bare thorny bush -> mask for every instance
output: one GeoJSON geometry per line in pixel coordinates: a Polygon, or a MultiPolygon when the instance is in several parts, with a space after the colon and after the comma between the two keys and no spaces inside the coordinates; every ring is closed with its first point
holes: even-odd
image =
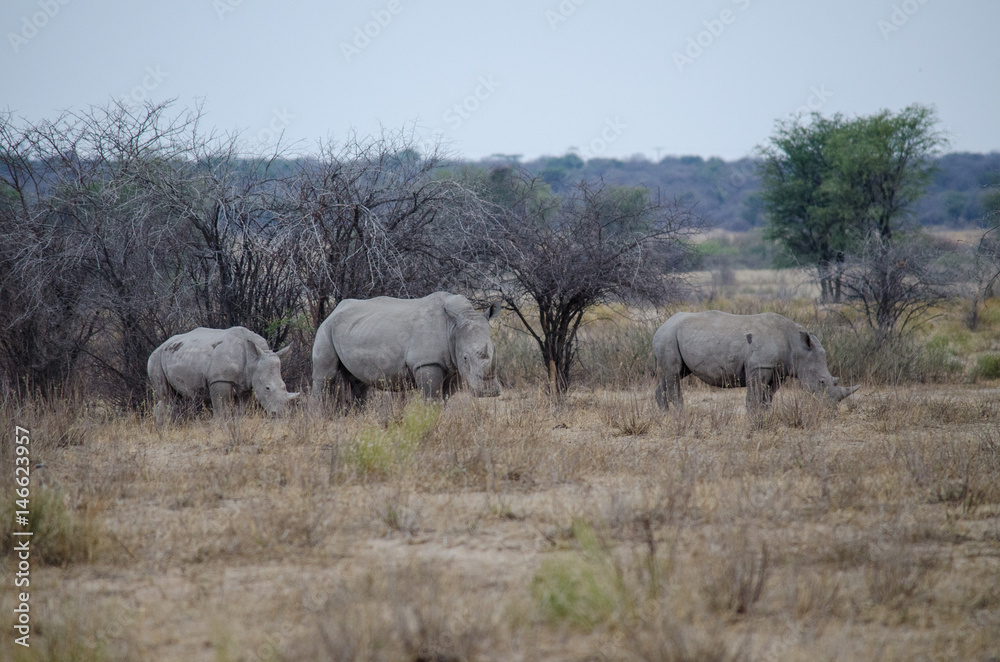
{"type": "Polygon", "coordinates": [[[414,149],[412,137],[402,134],[386,134],[373,141],[352,136],[344,144],[323,143],[317,157],[301,160],[288,194],[293,210],[286,219],[293,242],[296,268],[312,323],[318,325],[341,299],[388,295],[406,297],[420,296],[450,286],[460,266],[449,244],[452,227],[462,219],[469,223],[485,212],[480,201],[470,188],[454,178],[439,176],[446,163],[444,154],[436,149],[423,156],[414,149]]]}
{"type": "Polygon", "coordinates": [[[902,333],[919,321],[925,321],[927,312],[953,295],[956,283],[959,279],[952,268],[942,261],[943,252],[937,247],[919,237],[898,238],[893,242],[873,233],[857,255],[850,257],[844,269],[843,285],[847,300],[863,314],[865,321],[880,342],[889,340],[895,335],[902,333]]]}
{"type": "Polygon", "coordinates": [[[626,303],[658,305],[678,298],[683,288],[678,273],[684,265],[688,249],[683,239],[694,232],[698,220],[691,208],[677,201],[652,200],[648,191],[581,182],[561,196],[554,196],[543,181],[511,168],[499,168],[485,174],[474,183],[490,206],[490,212],[464,222],[459,229],[467,278],[484,296],[499,299],[511,310],[538,347],[542,365],[559,394],[567,389],[578,350],[577,339],[586,312],[601,304],[626,303]]]}
{"type": "MultiPolygon", "coordinates": [[[[482,173],[455,172],[440,149],[418,154],[414,137],[403,132],[322,144],[317,155],[290,160],[278,149],[267,155],[246,154],[239,137],[202,133],[200,109],[171,116],[168,104],[135,107],[115,102],[80,113],[67,113],[53,122],[20,125],[9,114],[0,119],[0,225],[12,239],[0,249],[0,269],[7,284],[0,297],[7,322],[0,331],[0,361],[5,385],[18,391],[49,393],[74,379],[103,400],[134,409],[147,400],[145,362],[152,350],[171,335],[200,325],[218,328],[241,325],[263,336],[275,348],[293,339],[308,345],[312,331],[341,299],[385,295],[417,297],[438,289],[460,290],[480,299],[501,299],[536,344],[555,392],[566,391],[573,366],[581,357],[577,340],[585,313],[602,304],[657,304],[677,298],[683,286],[678,274],[690,249],[684,241],[699,221],[688,205],[651,199],[649,191],[582,182],[556,197],[542,181],[506,168],[482,173]]],[[[307,368],[300,360],[288,378],[298,384],[307,368]]],[[[637,353],[628,359],[628,370],[647,370],[637,353]]],[[[594,356],[589,364],[602,366],[606,357],[594,356]]]]}
{"type": "Polygon", "coordinates": [[[267,229],[261,225],[267,181],[250,163],[240,174],[235,139],[221,140],[198,132],[199,110],[170,117],[166,104],[136,108],[118,102],[79,113],[66,113],[55,121],[18,127],[10,116],[0,118],[3,160],[0,183],[5,203],[0,210],[0,223],[13,239],[3,250],[5,324],[0,333],[5,384],[19,391],[49,393],[76,378],[114,403],[133,407],[146,397],[145,363],[149,353],[169,335],[196,325],[244,324],[264,331],[275,311],[254,311],[283,299],[288,308],[287,292],[266,290],[285,277],[279,251],[269,251],[267,229]]]}
{"type": "Polygon", "coordinates": [[[289,161],[277,148],[269,155],[247,155],[238,136],[202,134],[200,109],[171,116],[168,104],[135,107],[116,102],[84,112],[67,113],[52,122],[20,124],[9,114],[0,117],[0,229],[7,240],[0,249],[0,303],[5,321],[0,330],[0,367],[5,388],[49,394],[75,380],[99,396],[118,405],[136,407],[147,398],[145,363],[152,350],[170,335],[201,325],[219,328],[241,325],[265,337],[274,348],[291,339],[309,343],[309,332],[341,298],[388,294],[414,296],[449,286],[455,279],[454,251],[447,250],[448,225],[481,212],[480,199],[456,179],[438,176],[445,160],[437,151],[424,157],[413,150],[414,139],[402,133],[364,140],[353,137],[341,147],[326,143],[317,157],[289,161]]]}

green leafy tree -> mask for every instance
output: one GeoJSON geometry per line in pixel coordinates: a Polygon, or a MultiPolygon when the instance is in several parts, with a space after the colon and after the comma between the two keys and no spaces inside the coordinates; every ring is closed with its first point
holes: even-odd
{"type": "Polygon", "coordinates": [[[926,192],[935,170],[933,158],[948,141],[936,128],[937,118],[933,109],[918,105],[912,105],[895,114],[888,110],[843,122],[841,128],[832,134],[829,147],[832,170],[827,179],[835,212],[844,223],[859,223],[862,237],[874,231],[884,240],[891,242],[893,233],[911,216],[914,203],[926,192]]]}
{"type": "Polygon", "coordinates": [[[935,128],[936,116],[932,108],[913,104],[898,113],[887,111],[851,119],[838,114],[828,119],[813,113],[807,123],[800,118],[780,123],[769,144],[761,150],[763,160],[761,168],[763,206],[768,218],[767,237],[778,241],[799,263],[816,265],[824,301],[840,301],[845,255],[858,251],[872,233],[879,235],[879,246],[890,247],[894,231],[900,230],[911,215],[913,204],[925,192],[933,174],[933,156],[948,142],[935,128]]]}
{"type": "Polygon", "coordinates": [[[844,120],[838,116],[828,120],[815,113],[807,125],[796,119],[780,123],[769,144],[761,150],[761,206],[768,220],[764,238],[777,241],[796,262],[816,267],[824,301],[840,300],[839,265],[843,265],[845,250],[856,241],[856,228],[843,221],[842,215],[836,213],[834,197],[829,182],[833,169],[830,145],[835,134],[843,129],[844,120]]]}

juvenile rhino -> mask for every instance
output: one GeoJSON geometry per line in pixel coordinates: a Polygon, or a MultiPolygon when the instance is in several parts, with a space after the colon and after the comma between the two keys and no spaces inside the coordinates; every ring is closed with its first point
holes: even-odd
{"type": "Polygon", "coordinates": [[[783,377],[796,377],[810,391],[824,394],[836,403],[853,393],[858,387],[842,387],[828,370],[825,351],[817,337],[798,324],[778,314],[735,315],[717,311],[697,313],[680,312],[669,318],[654,334],[652,344],[658,379],[656,398],[660,407],[667,408],[669,404],[682,405],[680,380],[691,373],[710,385],[722,387],[747,387],[746,404],[749,412],[769,405],[783,377]]]}
{"type": "Polygon", "coordinates": [[[485,313],[476,310],[464,296],[440,291],[419,299],[403,299],[380,297],[367,300],[348,299],[341,301],[318,329],[312,351],[313,369],[312,399],[318,401],[331,379],[349,387],[355,403],[363,403],[370,386],[393,391],[418,386],[426,398],[445,398],[463,383],[475,396],[495,396],[499,394],[499,384],[494,374],[494,354],[489,322],[499,311],[499,304],[492,304],[485,313]]]}
{"type": "Polygon", "coordinates": [[[241,326],[223,330],[200,327],[186,333],[173,336],[152,352],[147,363],[147,370],[156,399],[154,418],[157,423],[162,423],[171,403],[181,398],[211,402],[214,416],[229,412],[233,400],[246,401],[251,390],[261,406],[270,414],[278,414],[299,393],[288,393],[280,374],[281,358],[289,352],[291,345],[277,352],[271,351],[262,337],[241,326]]]}

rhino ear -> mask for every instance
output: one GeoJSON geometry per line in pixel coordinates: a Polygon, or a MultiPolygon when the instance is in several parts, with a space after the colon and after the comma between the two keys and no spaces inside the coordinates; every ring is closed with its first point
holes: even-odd
{"type": "Polygon", "coordinates": [[[258,359],[261,354],[259,349],[253,341],[248,339],[246,341],[248,348],[248,355],[254,359],[258,359]]]}
{"type": "Polygon", "coordinates": [[[810,350],[813,349],[813,344],[810,332],[804,331],[800,331],[800,336],[805,347],[810,350]]]}
{"type": "Polygon", "coordinates": [[[458,322],[463,313],[469,306],[467,300],[462,295],[449,295],[444,301],[444,311],[450,318],[458,322]]]}
{"type": "Polygon", "coordinates": [[[285,356],[289,354],[294,344],[294,341],[282,349],[276,352],[276,354],[279,358],[283,360],[285,356]]]}
{"type": "Polygon", "coordinates": [[[499,315],[501,308],[501,304],[498,302],[492,302],[488,307],[484,314],[487,320],[491,320],[499,315]]]}

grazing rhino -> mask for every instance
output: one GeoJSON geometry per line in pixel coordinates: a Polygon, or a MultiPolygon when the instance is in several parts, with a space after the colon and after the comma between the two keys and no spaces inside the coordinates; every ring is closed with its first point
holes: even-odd
{"type": "Polygon", "coordinates": [[[346,299],[340,302],[318,329],[312,351],[313,371],[312,399],[318,402],[332,379],[340,386],[348,385],[355,404],[363,403],[370,386],[393,391],[415,386],[421,388],[426,398],[446,398],[464,384],[476,397],[499,395],[499,384],[494,374],[494,349],[491,338],[489,321],[499,313],[499,304],[492,304],[485,313],[476,310],[464,296],[440,291],[422,298],[409,300],[387,297],[379,297],[367,300],[346,299]]]}
{"type": "Polygon", "coordinates": [[[152,352],[147,363],[147,370],[156,398],[154,417],[157,423],[162,423],[171,402],[181,398],[211,402],[214,416],[229,412],[233,400],[247,401],[251,390],[261,406],[270,414],[278,414],[299,393],[288,393],[280,374],[281,360],[290,350],[290,345],[277,352],[271,351],[262,337],[241,326],[223,330],[200,327],[186,333],[173,336],[152,352]]]}
{"type": "Polygon", "coordinates": [[[710,385],[722,387],[747,387],[747,410],[753,412],[770,405],[774,394],[785,377],[796,377],[810,391],[823,394],[834,402],[838,402],[853,393],[858,387],[842,387],[828,370],[825,351],[817,337],[795,322],[775,313],[736,315],[716,311],[698,313],[680,312],[669,318],[654,334],[652,344],[658,379],[655,399],[664,410],[671,404],[682,406],[680,380],[691,373],[710,385]]]}

